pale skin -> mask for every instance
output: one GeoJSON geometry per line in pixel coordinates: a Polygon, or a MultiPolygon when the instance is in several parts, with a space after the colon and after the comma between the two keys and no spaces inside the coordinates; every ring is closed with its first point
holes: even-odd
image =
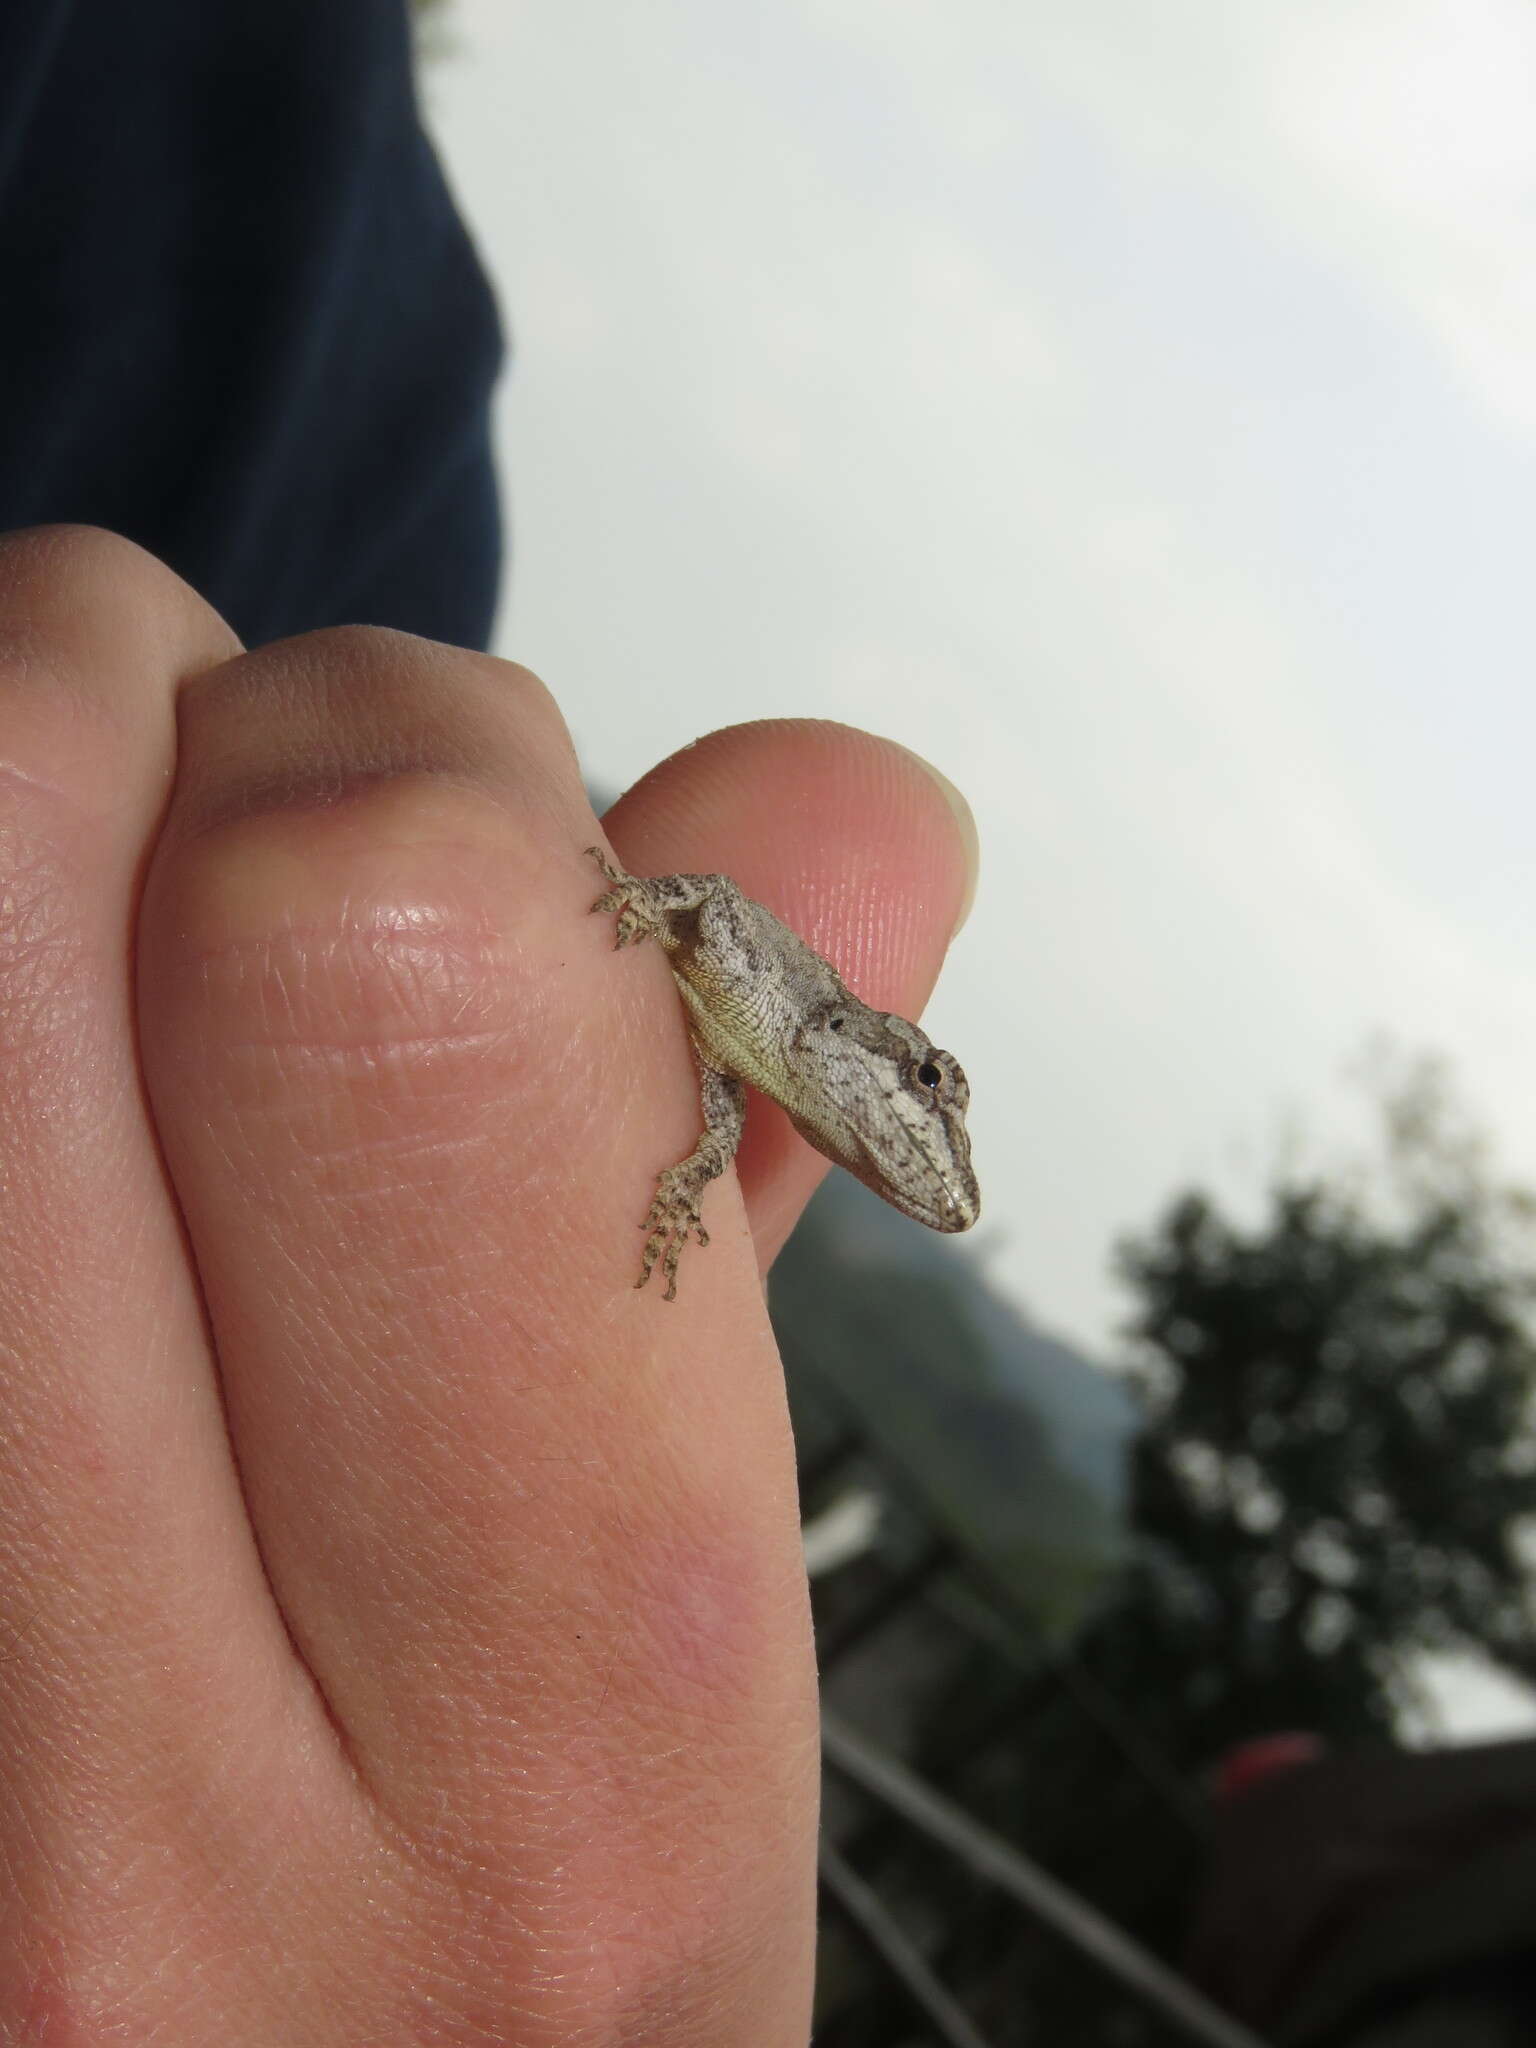
{"type": "MultiPolygon", "coordinates": [[[[211,609],[159,564],[112,537],[63,529],[0,538],[0,2040],[193,2048],[423,2048],[423,2044],[802,2048],[808,2031],[816,1796],[815,1701],[790,1444],[760,1277],[825,1165],[769,1106],[754,1108],[738,1161],[710,1190],[712,1242],[671,1311],[633,1287],[636,1229],[658,1167],[696,1138],[700,1097],[676,990],[654,946],[615,977],[581,850],[597,836],[559,711],[525,670],[395,635],[344,629],[243,654],[211,609]]],[[[920,1008],[966,892],[966,841],[941,793],[909,755],[839,726],[787,722],[725,731],[660,765],[603,822],[616,857],[635,873],[729,872],[823,951],[870,1003],[909,1017],[920,1008]]]]}

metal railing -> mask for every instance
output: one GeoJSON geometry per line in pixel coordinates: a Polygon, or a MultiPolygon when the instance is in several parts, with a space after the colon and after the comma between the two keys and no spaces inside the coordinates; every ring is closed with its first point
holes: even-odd
{"type": "MultiPolygon", "coordinates": [[[[936,1845],[942,1847],[1012,1899],[1200,2048],[1266,2048],[1260,2037],[1222,2011],[1085,1900],[834,1715],[823,1714],[823,1752],[829,1765],[936,1845]]],[[[834,1884],[829,1889],[937,2027],[939,2007],[925,2002],[910,1967],[913,1957],[952,2015],[959,2009],[864,1886],[864,1920],[834,1884]],[[893,1930],[906,1957],[899,1965],[887,1937],[893,1930]]],[[[945,2043],[987,2047],[963,2014],[958,2015],[967,2032],[944,2034],[945,2043]]],[[[834,1865],[853,1876],[834,1849],[834,1865]]]]}

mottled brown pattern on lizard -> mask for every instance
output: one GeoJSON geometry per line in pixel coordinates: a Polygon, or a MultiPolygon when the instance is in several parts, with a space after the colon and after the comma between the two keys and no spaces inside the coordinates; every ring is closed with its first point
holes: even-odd
{"type": "Polygon", "coordinates": [[[660,1260],[669,1300],[675,1297],[678,1259],[690,1233],[707,1243],[699,1211],[703,1190],[733,1159],[745,1122],[745,1081],[779,1103],[806,1140],[906,1214],[942,1232],[964,1231],[976,1221],[980,1203],[965,1123],[970,1091],[959,1064],[906,1019],[872,1010],[853,995],[833,968],[782,922],[723,875],[629,876],[595,847],[587,849],[611,887],[591,906],[594,912],[617,913],[616,947],[655,936],[666,952],[686,1008],[700,1074],[705,1130],[690,1157],[663,1171],[647,1218],[640,1287],[660,1260]]]}

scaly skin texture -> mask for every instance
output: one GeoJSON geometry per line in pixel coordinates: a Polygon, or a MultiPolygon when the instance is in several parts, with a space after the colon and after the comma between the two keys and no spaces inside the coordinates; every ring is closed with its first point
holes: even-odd
{"type": "Polygon", "coordinates": [[[932,1045],[918,1025],[871,1009],[852,994],[834,968],[776,917],[724,875],[630,876],[594,847],[587,849],[611,887],[591,906],[594,912],[617,913],[616,948],[654,936],[663,946],[689,1016],[691,1039],[700,1070],[705,1128],[692,1154],[659,1175],[637,1286],[643,1286],[659,1260],[671,1301],[681,1252],[690,1234],[707,1245],[700,1209],[704,1188],[732,1162],[745,1125],[745,1082],[780,1104],[805,1140],[898,1209],[938,1231],[961,1232],[976,1222],[980,1203],[965,1122],[970,1090],[957,1060],[932,1045]]]}

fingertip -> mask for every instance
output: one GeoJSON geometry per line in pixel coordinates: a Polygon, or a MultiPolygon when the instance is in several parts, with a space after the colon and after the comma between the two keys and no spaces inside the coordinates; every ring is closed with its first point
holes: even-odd
{"type": "Polygon", "coordinates": [[[772,909],[836,965],[863,1000],[909,1014],[924,1001],[974,891],[976,828],[962,796],[932,765],[897,742],[832,721],[796,718],[759,721],[720,729],[660,763],[615,804],[604,823],[635,873],[727,871],[747,893],[772,909]]]}
{"type": "Polygon", "coordinates": [[[937,766],[913,750],[903,748],[910,758],[929,776],[941,795],[951,815],[962,852],[964,867],[964,884],[950,938],[957,936],[967,921],[974,904],[979,874],[979,836],[974,814],[964,794],[937,766]]]}

